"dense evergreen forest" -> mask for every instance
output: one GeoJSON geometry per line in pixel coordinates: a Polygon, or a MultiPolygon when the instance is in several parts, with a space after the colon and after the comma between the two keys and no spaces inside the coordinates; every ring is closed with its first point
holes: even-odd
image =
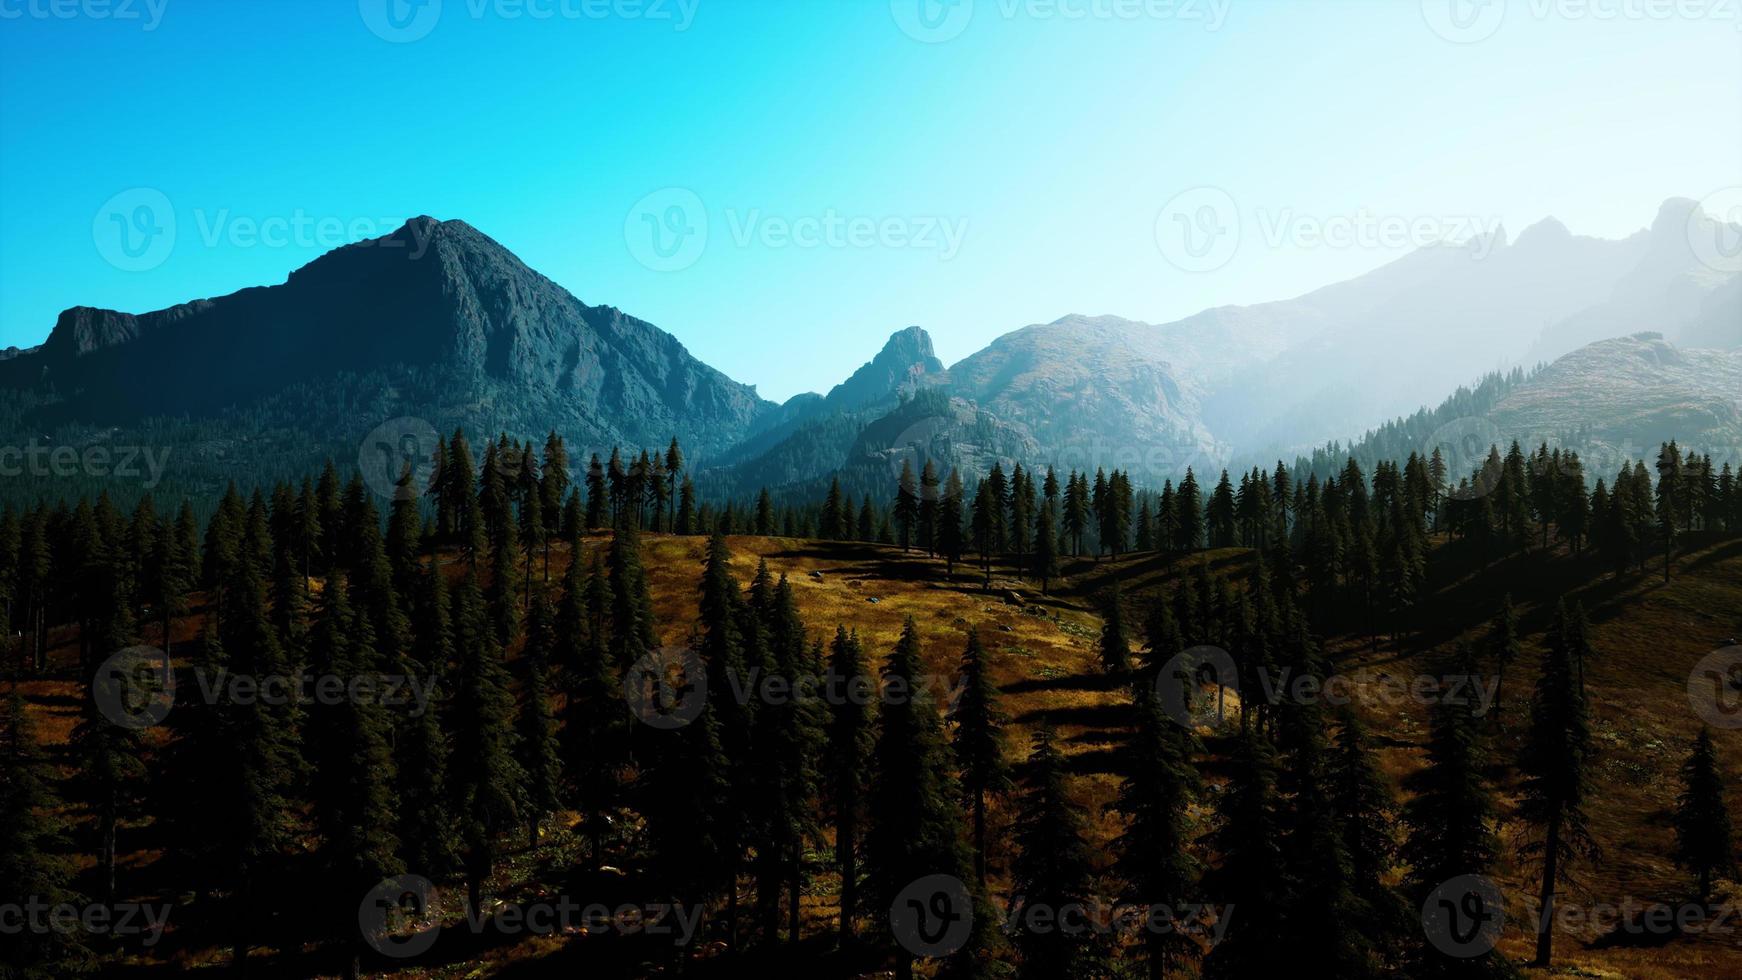
{"type": "MultiPolygon", "coordinates": [[[[573,461],[555,432],[540,446],[499,438],[478,453],[460,431],[442,441],[426,488],[407,470],[384,510],[361,478],[327,467],[298,481],[227,491],[211,516],[145,495],[126,513],[105,496],[1,513],[0,903],[116,906],[149,890],[236,966],[297,950],[321,974],[398,968],[416,933],[384,912],[380,931],[359,928],[358,904],[392,881],[390,906],[428,882],[460,892],[471,916],[502,915],[491,875],[563,823],[582,841],[561,873],[578,891],[679,921],[678,941],[608,927],[585,951],[599,975],[730,975],[805,939],[807,896],[826,894],[834,943],[871,967],[963,977],[1266,976],[1312,962],[1336,976],[1505,977],[1512,964],[1420,921],[1449,881],[1487,874],[1507,845],[1494,831],[1494,765],[1514,765],[1545,908],[1589,860],[1589,773],[1600,751],[1588,728],[1584,665],[1596,656],[1581,606],[1563,602],[1549,627],[1519,757],[1492,759],[1491,726],[1469,698],[1434,703],[1424,768],[1400,791],[1382,773],[1360,718],[1311,698],[1222,702],[1223,687],[1249,691],[1332,674],[1325,637],[1406,635],[1434,578],[1471,574],[1520,552],[1557,547],[1604,576],[1664,575],[1685,541],[1742,534],[1742,491],[1732,470],[1670,445],[1593,483],[1575,451],[1495,446],[1472,472],[1452,472],[1441,454],[1199,475],[1140,490],[1125,473],[993,468],[976,481],[920,460],[875,493],[834,485],[812,502],[700,499],[679,444],[573,461]],[[1012,746],[985,644],[970,625],[946,689],[932,682],[914,621],[889,649],[867,649],[850,621],[806,621],[792,583],[767,567],[741,582],[731,566],[736,535],[867,542],[943,559],[943,574],[990,589],[995,575],[1053,589],[1065,564],[1244,547],[1257,555],[1236,574],[1212,574],[1207,562],[1141,598],[1107,591],[1098,659],[1131,719],[1110,870],[1090,848],[1054,732],[1012,746]],[[649,535],[708,536],[686,645],[662,645],[643,554],[649,535]],[[55,638],[76,637],[80,718],[63,753],[49,753],[23,689],[53,672],[55,638]],[[1064,928],[1063,910],[1090,908],[1108,890],[1134,928],[1064,928]],[[147,885],[124,842],[148,824],[161,853],[147,885]],[[985,811],[994,802],[1016,813],[1012,840],[989,840],[985,811]],[[313,679],[309,697],[260,697],[268,678],[313,679]],[[1235,685],[1191,682],[1226,665],[1235,685]],[[914,891],[940,877],[959,891],[914,891]],[[871,697],[830,695],[859,684],[871,697]],[[197,638],[167,642],[192,622],[197,638]]],[[[1703,899],[1733,866],[1734,844],[1709,737],[1688,749],[1676,827],[1690,888],[1703,899]]],[[[57,977],[113,967],[109,936],[0,929],[0,977],[57,977]]],[[[1519,624],[1499,606],[1488,642],[1447,652],[1442,677],[1499,676],[1519,654],[1519,624]]],[[[1553,930],[1541,930],[1536,962],[1553,963],[1553,930]]]]}

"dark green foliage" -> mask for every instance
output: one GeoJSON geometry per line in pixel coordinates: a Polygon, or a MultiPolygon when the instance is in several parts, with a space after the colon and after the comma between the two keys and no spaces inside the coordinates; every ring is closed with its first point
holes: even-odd
{"type": "Polygon", "coordinates": [[[1063,758],[1056,748],[1054,732],[1044,727],[1035,733],[1023,776],[1015,836],[1017,851],[1012,868],[1012,889],[1017,898],[1009,916],[1015,925],[1013,941],[1020,957],[1019,977],[1043,980],[1094,975],[1102,954],[1092,929],[1066,924],[1092,906],[1095,875],[1092,854],[1085,838],[1085,822],[1066,790],[1063,758]]]}
{"type": "Polygon", "coordinates": [[[1675,817],[1677,863],[1694,875],[1696,897],[1703,902],[1711,896],[1715,879],[1734,874],[1735,866],[1732,849],[1732,823],[1726,803],[1724,779],[1709,730],[1703,726],[1681,771],[1683,788],[1679,797],[1675,817]]]}
{"type": "Polygon", "coordinates": [[[611,816],[622,803],[624,773],[628,767],[629,717],[624,710],[618,675],[608,659],[606,624],[610,603],[609,583],[598,551],[593,552],[592,573],[584,575],[578,554],[566,573],[554,627],[554,657],[566,695],[560,744],[569,798],[580,815],[580,828],[590,841],[594,866],[602,865],[611,816]]]}
{"type": "MultiPolygon", "coordinates": [[[[55,853],[64,843],[53,814],[59,804],[51,790],[52,768],[43,754],[22,698],[14,691],[0,710],[0,894],[8,903],[34,898],[54,906],[77,898],[69,889],[70,865],[55,853]]],[[[9,929],[0,932],[0,975],[19,980],[50,980],[87,971],[93,962],[76,933],[9,929]]]]}
{"type": "MultiPolygon", "coordinates": [[[[867,808],[873,822],[866,840],[869,887],[877,908],[888,909],[907,885],[929,875],[946,874],[967,882],[972,874],[972,856],[962,836],[956,801],[961,791],[953,773],[937,710],[928,690],[919,683],[924,671],[918,630],[910,618],[882,670],[884,696],[877,729],[872,786],[867,808]]],[[[876,919],[886,929],[886,917],[876,919]]]]}
{"type": "Polygon", "coordinates": [[[450,720],[453,750],[448,766],[453,796],[452,809],[461,840],[471,908],[478,909],[483,883],[495,865],[501,835],[521,822],[523,773],[515,759],[512,723],[514,704],[510,681],[474,575],[469,574],[453,595],[452,625],[457,663],[450,720]]]}
{"type": "Polygon", "coordinates": [[[869,691],[870,678],[857,635],[839,626],[831,645],[827,672],[824,677],[825,689],[836,693],[828,702],[829,709],[824,756],[824,790],[834,818],[835,854],[841,875],[840,930],[842,941],[850,941],[854,935],[853,920],[858,911],[860,831],[863,823],[873,735],[869,691]]]}
{"type": "MultiPolygon", "coordinates": [[[[1144,909],[1147,918],[1163,916],[1176,921],[1183,907],[1201,901],[1197,888],[1200,866],[1191,850],[1197,832],[1190,810],[1201,788],[1191,758],[1196,743],[1189,730],[1167,718],[1151,684],[1141,682],[1132,689],[1137,724],[1126,760],[1128,768],[1112,808],[1125,818],[1125,825],[1113,844],[1115,873],[1124,883],[1118,899],[1144,909]]],[[[1200,950],[1180,929],[1144,929],[1141,942],[1151,980],[1160,980],[1172,966],[1194,959],[1200,950]]]]}
{"type": "Polygon", "coordinates": [[[523,670],[522,692],[516,723],[516,758],[524,774],[524,814],[531,846],[538,846],[540,826],[544,818],[561,806],[562,766],[554,706],[551,697],[550,664],[555,642],[551,610],[541,590],[533,594],[522,658],[523,670]]]}
{"type": "Polygon", "coordinates": [[[1563,600],[1555,616],[1531,708],[1531,725],[1519,765],[1523,776],[1518,810],[1520,818],[1541,830],[1542,840],[1528,842],[1522,853],[1541,858],[1541,919],[1537,925],[1537,965],[1547,966],[1552,959],[1553,913],[1557,885],[1568,878],[1572,862],[1594,852],[1584,808],[1588,787],[1588,769],[1591,744],[1582,685],[1575,675],[1574,658],[1585,647],[1583,613],[1575,607],[1570,609],[1563,600]]]}
{"type": "Polygon", "coordinates": [[[983,886],[986,880],[986,824],[988,797],[1002,795],[1011,789],[1011,770],[1004,756],[1004,727],[1007,720],[1000,706],[1000,694],[990,677],[987,656],[977,631],[970,628],[960,665],[959,694],[951,716],[955,726],[951,745],[961,776],[961,784],[972,818],[976,877],[983,886]]]}

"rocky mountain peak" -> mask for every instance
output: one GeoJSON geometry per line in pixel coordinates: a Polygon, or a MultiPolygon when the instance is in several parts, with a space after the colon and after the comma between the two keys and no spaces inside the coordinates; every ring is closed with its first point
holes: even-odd
{"type": "Polygon", "coordinates": [[[851,377],[830,391],[825,400],[831,408],[850,409],[890,397],[899,390],[925,382],[942,380],[944,365],[935,355],[932,341],[928,333],[920,326],[911,326],[894,333],[875,357],[857,370],[851,377]]]}

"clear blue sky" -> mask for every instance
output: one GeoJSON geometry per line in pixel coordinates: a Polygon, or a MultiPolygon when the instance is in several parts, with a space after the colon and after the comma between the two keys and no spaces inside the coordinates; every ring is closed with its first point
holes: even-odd
{"type": "Polygon", "coordinates": [[[82,303],[136,312],[274,282],[336,243],[315,221],[372,237],[419,213],[470,221],[589,303],[615,305],[673,332],[700,357],[774,398],[830,386],[872,355],[891,331],[918,322],[951,362],[1013,328],[1075,312],[1167,321],[1213,305],[1278,299],[1371,269],[1406,250],[1408,242],[1330,247],[1289,229],[1424,221],[1453,235],[1503,219],[1511,233],[1552,214],[1579,233],[1616,237],[1647,225],[1666,196],[1704,197],[1742,179],[1742,28],[1717,4],[1706,16],[1654,19],[1637,0],[1595,0],[1563,9],[1550,0],[1184,0],[1171,17],[1163,0],[955,0],[895,0],[445,0],[385,11],[405,0],[59,0],[0,0],[0,345],[40,343],[61,309],[82,303]],[[1206,185],[1235,205],[1243,225],[1238,249],[1193,272],[1156,243],[1176,194],[1206,185]],[[115,236],[139,207],[138,187],[162,193],[177,232],[167,253],[115,261],[115,236]],[[663,254],[647,247],[654,226],[695,229],[697,208],[707,223],[706,247],[663,254]],[[251,227],[302,218],[311,224],[288,241],[254,241],[251,227]],[[819,245],[799,245],[810,224],[841,222],[819,245]]]}

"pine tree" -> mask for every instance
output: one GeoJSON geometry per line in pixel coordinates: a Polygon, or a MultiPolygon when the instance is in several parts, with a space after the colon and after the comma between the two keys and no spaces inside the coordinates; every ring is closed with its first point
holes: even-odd
{"type": "Polygon", "coordinates": [[[892,515],[898,541],[904,551],[910,550],[920,517],[919,491],[910,461],[904,460],[898,479],[898,487],[892,515]]]}
{"type": "Polygon", "coordinates": [[[1495,685],[1493,709],[1496,723],[1504,728],[1504,702],[1502,698],[1503,685],[1506,669],[1523,652],[1518,635],[1518,625],[1510,594],[1504,597],[1500,611],[1489,627],[1487,639],[1488,651],[1495,665],[1495,685]]]}
{"type": "Polygon", "coordinates": [[[1104,602],[1104,623],[1100,636],[1099,650],[1102,670],[1110,676],[1122,677],[1130,673],[1131,667],[1130,644],[1124,624],[1123,601],[1118,583],[1115,579],[1113,590],[1104,602]]]}
{"type": "MultiPolygon", "coordinates": [[[[385,705],[366,695],[318,701],[311,710],[307,743],[315,771],[313,813],[321,841],[319,852],[324,873],[346,894],[363,894],[378,883],[402,871],[394,828],[396,819],[395,774],[391,745],[392,721],[385,705]]],[[[353,682],[371,675],[373,633],[365,617],[353,612],[341,575],[329,580],[311,643],[312,667],[317,676],[339,678],[354,692],[353,682]]],[[[347,949],[347,977],[359,976],[362,939],[356,932],[354,915],[336,909],[325,926],[329,937],[343,942],[347,949]]]]}
{"type": "Polygon", "coordinates": [[[625,774],[629,767],[627,716],[623,713],[619,677],[611,663],[605,626],[611,605],[610,586],[599,551],[593,552],[592,573],[584,575],[578,553],[566,572],[554,628],[554,658],[562,673],[562,685],[567,694],[559,743],[569,797],[580,816],[579,827],[591,844],[591,861],[596,869],[605,863],[605,836],[611,826],[611,816],[622,802],[625,774]]]}
{"type": "Polygon", "coordinates": [[[639,532],[631,524],[621,524],[614,533],[608,552],[607,563],[610,574],[612,605],[609,635],[612,658],[619,671],[627,669],[641,658],[659,647],[649,586],[641,557],[639,532]]]}
{"type": "Polygon", "coordinates": [[[1671,563],[1678,528],[1683,522],[1683,514],[1687,504],[1684,485],[1686,481],[1681,456],[1674,440],[1662,446],[1656,465],[1659,476],[1656,487],[1656,514],[1659,534],[1664,545],[1664,582],[1670,582],[1671,563]]]}
{"type": "Polygon", "coordinates": [[[1394,790],[1372,750],[1367,733],[1352,710],[1340,714],[1337,732],[1326,763],[1329,798],[1341,833],[1343,849],[1349,860],[1348,877],[1358,913],[1350,925],[1360,931],[1364,944],[1384,962],[1395,962],[1411,929],[1410,910],[1390,883],[1399,846],[1395,829],[1397,806],[1394,790]]]}
{"type": "Polygon", "coordinates": [[[1195,900],[1200,866],[1190,851],[1196,834],[1191,809],[1200,787],[1191,759],[1195,741],[1188,730],[1166,718],[1152,684],[1144,683],[1132,687],[1137,723],[1127,758],[1129,765],[1111,808],[1126,818],[1121,834],[1113,841],[1114,870],[1124,884],[1119,900],[1136,906],[1150,922],[1165,915],[1176,928],[1145,928],[1142,943],[1150,980],[1161,980],[1172,966],[1197,956],[1197,945],[1186,936],[1174,916],[1195,900]]]}
{"type": "Polygon", "coordinates": [[[1059,576],[1058,539],[1052,508],[1043,506],[1039,511],[1035,541],[1035,548],[1033,560],[1033,575],[1040,580],[1042,594],[1048,594],[1051,582],[1059,576]]]}
{"type": "Polygon", "coordinates": [[[954,563],[960,561],[965,549],[963,534],[963,502],[964,488],[958,471],[952,469],[946,482],[944,494],[940,504],[939,548],[946,561],[946,578],[953,578],[954,563]]]}
{"type": "Polygon", "coordinates": [[[819,528],[819,537],[825,540],[839,540],[845,537],[845,505],[839,480],[837,476],[832,478],[828,493],[823,504],[819,528]]]}
{"type": "Polygon", "coordinates": [[[563,774],[554,707],[550,695],[550,663],[555,641],[551,610],[540,590],[534,595],[527,623],[527,633],[522,658],[525,673],[516,725],[516,759],[525,776],[524,818],[527,823],[529,847],[538,846],[542,818],[560,809],[563,774]]]}
{"type": "Polygon", "coordinates": [[[1195,551],[1202,547],[1203,537],[1203,506],[1198,484],[1192,469],[1188,467],[1185,475],[1178,487],[1174,507],[1177,537],[1174,543],[1175,550],[1183,552],[1195,551]]]}
{"type": "Polygon", "coordinates": [[[859,840],[866,792],[868,787],[872,729],[870,701],[860,687],[870,680],[857,634],[837,626],[824,685],[830,693],[828,726],[826,736],[826,793],[834,819],[835,853],[841,877],[839,934],[843,945],[854,939],[853,921],[857,912],[859,840]]]}
{"type": "Polygon", "coordinates": [[[427,685],[428,702],[407,722],[396,746],[399,810],[398,836],[404,865],[432,878],[445,876],[459,869],[460,847],[450,807],[448,767],[452,752],[443,723],[442,706],[447,703],[451,680],[449,669],[454,658],[449,597],[439,569],[420,576],[415,606],[414,637],[411,668],[427,685]]]}
{"type": "Polygon", "coordinates": [[[1284,831],[1278,810],[1276,762],[1271,747],[1253,728],[1241,734],[1237,748],[1233,777],[1220,804],[1221,824],[1213,839],[1215,848],[1222,856],[1222,863],[1205,881],[1222,906],[1232,906],[1233,913],[1222,939],[1205,957],[1203,974],[1207,978],[1266,976],[1282,972],[1289,961],[1289,951],[1275,941],[1280,934],[1288,898],[1282,869],[1285,863],[1282,847],[1284,831]]]}
{"type": "Polygon", "coordinates": [[[1000,695],[988,672],[987,657],[977,631],[970,628],[960,666],[960,692],[953,711],[955,725],[952,746],[961,777],[962,788],[971,814],[976,877],[983,887],[986,880],[986,821],[988,797],[1002,795],[1011,789],[1011,772],[1003,753],[1005,717],[1000,707],[1000,695]]]}
{"type": "Polygon", "coordinates": [[[451,718],[454,751],[450,761],[454,816],[459,828],[470,907],[476,915],[481,908],[482,887],[495,865],[500,836],[522,820],[521,788],[524,775],[514,758],[512,718],[514,703],[507,672],[475,576],[469,574],[453,595],[452,625],[458,667],[454,685],[451,718]]]}
{"type": "Polygon", "coordinates": [[[1573,652],[1580,629],[1564,600],[1559,607],[1532,703],[1531,726],[1519,765],[1523,774],[1519,814],[1526,822],[1543,830],[1543,840],[1525,845],[1524,854],[1541,856],[1543,864],[1535,964],[1546,968],[1552,961],[1554,907],[1557,885],[1567,878],[1570,862],[1593,851],[1584,806],[1588,785],[1587,767],[1591,750],[1584,698],[1574,674],[1573,652]]]}
{"type": "MultiPolygon", "coordinates": [[[[27,896],[55,907],[76,900],[69,886],[71,868],[53,853],[65,842],[53,815],[59,805],[51,789],[53,767],[43,753],[22,698],[15,690],[0,709],[0,894],[8,902],[22,902],[27,896]]],[[[94,962],[74,931],[11,928],[0,931],[0,974],[25,980],[44,980],[86,972],[94,962]]]]}
{"type": "MultiPolygon", "coordinates": [[[[1470,699],[1444,698],[1432,707],[1426,766],[1409,780],[1415,795],[1403,807],[1402,822],[1408,835],[1398,855],[1410,871],[1403,885],[1411,906],[1420,907],[1443,883],[1465,876],[1490,874],[1500,849],[1494,830],[1495,808],[1493,793],[1486,780],[1479,728],[1470,699]]],[[[1513,974],[1505,958],[1495,950],[1469,958],[1453,957],[1426,946],[1418,946],[1408,968],[1413,977],[1505,977],[1513,974]]],[[[1461,648],[1441,673],[1472,675],[1475,669],[1470,650],[1461,648]]]]}
{"type": "Polygon", "coordinates": [[[1694,875],[1696,897],[1703,903],[1710,900],[1715,879],[1733,875],[1735,870],[1732,847],[1732,824],[1725,800],[1724,779],[1709,730],[1703,726],[1681,771],[1683,790],[1679,797],[1675,818],[1677,864],[1694,875]]]}
{"type": "MultiPolygon", "coordinates": [[[[972,872],[972,856],[961,835],[955,802],[961,792],[951,770],[935,704],[920,679],[924,669],[918,629],[910,617],[882,672],[884,694],[874,751],[874,774],[867,809],[873,820],[866,842],[870,888],[880,910],[891,907],[903,888],[929,875],[946,874],[967,882],[972,872]]],[[[904,951],[897,954],[898,976],[911,977],[911,961],[904,951]]]]}
{"type": "Polygon", "coordinates": [[[1015,836],[1017,851],[1012,867],[1014,942],[1020,957],[1019,977],[1043,980],[1093,975],[1099,963],[1091,929],[1069,927],[1067,911],[1087,910],[1092,902],[1093,858],[1085,836],[1085,821],[1066,788],[1063,756],[1057,751],[1053,730],[1043,727],[1035,733],[1023,776],[1015,836]]]}

